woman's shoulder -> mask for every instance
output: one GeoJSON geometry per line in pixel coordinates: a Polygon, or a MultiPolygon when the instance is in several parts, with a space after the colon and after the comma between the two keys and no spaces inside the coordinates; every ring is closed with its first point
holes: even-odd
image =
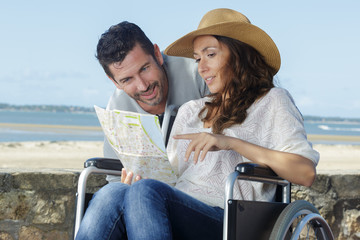
{"type": "Polygon", "coordinates": [[[267,95],[272,96],[284,97],[288,97],[291,96],[288,90],[285,89],[280,87],[275,87],[273,88],[269,91],[267,95]]]}
{"type": "Polygon", "coordinates": [[[273,103],[286,103],[286,102],[295,104],[294,103],[294,101],[289,91],[283,88],[277,87],[273,87],[264,97],[264,99],[267,99],[273,103]]]}
{"type": "Polygon", "coordinates": [[[268,111],[272,109],[276,111],[281,108],[292,108],[295,104],[294,100],[290,94],[286,89],[278,87],[274,87],[265,95],[257,101],[250,107],[248,111],[250,112],[255,111],[264,111],[264,108],[267,112],[268,111]]]}
{"type": "Polygon", "coordinates": [[[194,99],[196,100],[191,100],[185,103],[181,106],[179,110],[182,109],[184,112],[184,110],[191,111],[197,111],[202,108],[205,104],[206,101],[209,101],[209,99],[205,97],[206,98],[194,99]]]}

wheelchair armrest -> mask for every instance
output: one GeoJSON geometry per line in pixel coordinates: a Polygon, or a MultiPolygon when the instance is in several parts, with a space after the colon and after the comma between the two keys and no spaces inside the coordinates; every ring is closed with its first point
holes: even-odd
{"type": "Polygon", "coordinates": [[[105,158],[101,158],[97,157],[98,158],[91,158],[85,161],[84,166],[86,168],[93,166],[99,169],[116,170],[121,171],[123,167],[123,166],[120,160],[118,159],[105,158]]]}
{"type": "Polygon", "coordinates": [[[91,158],[85,161],[84,166],[85,169],[81,171],[78,181],[77,194],[76,212],[75,223],[75,236],[79,228],[81,220],[82,220],[86,203],[86,183],[88,178],[90,174],[105,174],[112,175],[121,176],[121,171],[123,166],[120,160],[118,159],[103,158],[97,157],[99,158],[91,158]]]}
{"type": "Polygon", "coordinates": [[[241,163],[236,166],[235,171],[239,172],[240,175],[252,177],[261,177],[263,178],[280,180],[283,179],[277,175],[272,169],[258,165],[259,164],[249,163],[241,163]]]}

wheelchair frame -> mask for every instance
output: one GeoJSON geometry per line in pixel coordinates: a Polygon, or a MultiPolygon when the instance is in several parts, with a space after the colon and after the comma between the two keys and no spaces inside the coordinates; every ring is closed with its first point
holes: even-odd
{"type": "MultiPolygon", "coordinates": [[[[320,230],[316,234],[319,239],[334,239],[332,232],[326,221],[322,218],[314,206],[307,202],[302,200],[298,200],[290,204],[291,194],[291,186],[289,182],[279,177],[270,169],[266,168],[250,163],[241,163],[235,169],[235,171],[228,176],[225,188],[224,221],[223,230],[223,240],[229,240],[238,239],[239,235],[236,231],[236,222],[239,214],[236,211],[243,206],[254,206],[251,211],[267,211],[271,210],[270,214],[276,216],[276,218],[271,217],[271,221],[267,218],[263,219],[267,226],[271,226],[271,231],[266,230],[261,239],[281,240],[279,239],[299,239],[300,233],[309,223],[313,229],[320,230]],[[277,194],[281,195],[281,202],[265,202],[233,200],[233,188],[237,180],[249,180],[278,185],[280,189],[277,194]],[[291,224],[301,216],[303,217],[294,229],[293,233],[288,231],[292,229],[291,224]]],[[[78,183],[77,195],[74,240],[79,229],[80,224],[84,214],[86,191],[86,182],[90,174],[108,174],[121,176],[121,170],[123,166],[118,159],[98,158],[92,158],[87,160],[84,164],[85,169],[81,172],[78,183]]],[[[253,238],[253,232],[245,231],[240,233],[242,239],[259,239],[258,237],[253,238]],[[250,236],[245,236],[241,233],[250,234],[250,236]]],[[[246,218],[244,222],[249,222],[248,216],[242,215],[246,218]]],[[[240,225],[244,224],[241,221],[240,225]]]]}
{"type": "Polygon", "coordinates": [[[301,239],[302,232],[306,226],[309,235],[309,228],[313,229],[313,233],[317,239],[335,239],[329,226],[319,213],[317,209],[309,202],[302,200],[298,200],[291,203],[291,185],[288,181],[281,178],[274,172],[270,169],[251,163],[239,163],[235,169],[235,171],[228,176],[225,188],[224,221],[223,232],[223,240],[246,239],[268,239],[272,240],[295,239],[301,239]],[[237,180],[241,180],[254,181],[271,184],[276,184],[280,191],[276,193],[281,195],[281,203],[277,202],[266,202],[235,200],[233,198],[233,188],[237,180]],[[254,211],[272,213],[274,217],[262,219],[249,220],[249,217],[242,214],[243,206],[251,207],[255,203],[260,210],[253,208],[254,211]],[[249,230],[250,225],[254,222],[260,226],[271,227],[271,231],[263,231],[266,233],[260,233],[257,231],[249,230]],[[237,233],[237,226],[242,226],[244,231],[237,233]],[[248,225],[248,229],[243,227],[244,223],[248,225]],[[236,222],[243,220],[240,224],[236,222]]]}

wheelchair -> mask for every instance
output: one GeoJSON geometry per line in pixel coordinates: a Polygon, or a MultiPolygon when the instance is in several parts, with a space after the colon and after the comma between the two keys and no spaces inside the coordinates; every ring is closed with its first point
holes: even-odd
{"type": "MultiPolygon", "coordinates": [[[[235,168],[234,172],[229,175],[226,182],[225,191],[224,219],[223,232],[223,240],[247,239],[252,240],[271,239],[269,240],[296,239],[313,239],[330,240],[335,239],[328,224],[313,205],[306,201],[302,200],[291,202],[291,184],[287,181],[279,177],[270,169],[266,168],[250,163],[241,163],[235,168]],[[264,202],[237,200],[233,199],[233,188],[237,180],[241,180],[256,181],[271,184],[276,184],[277,186],[274,202],[264,202]]],[[[78,182],[74,239],[78,230],[85,210],[88,202],[92,196],[86,193],[86,182],[90,174],[107,174],[120,176],[123,165],[118,159],[96,158],[92,158],[87,160],[84,164],[85,169],[81,173],[78,182]]]]}

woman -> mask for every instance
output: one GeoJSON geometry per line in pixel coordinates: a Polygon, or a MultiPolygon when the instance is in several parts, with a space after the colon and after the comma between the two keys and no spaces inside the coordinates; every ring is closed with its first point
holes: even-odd
{"type": "MultiPolygon", "coordinates": [[[[276,46],[268,35],[256,26],[252,25],[246,17],[240,13],[229,9],[216,9],[206,14],[200,23],[198,29],[179,39],[165,50],[165,54],[195,58],[198,63],[198,71],[207,84],[212,94],[206,98],[188,102],[181,107],[176,118],[168,145],[168,157],[179,177],[175,188],[159,181],[148,179],[139,180],[130,185],[119,183],[109,184],[103,188],[112,188],[109,192],[118,196],[118,202],[107,206],[115,209],[111,220],[112,224],[107,232],[102,234],[103,239],[145,239],[221,239],[222,231],[225,179],[239,162],[250,161],[270,167],[279,175],[292,182],[308,186],[314,182],[316,165],[319,157],[317,152],[313,150],[306,138],[301,116],[288,93],[283,89],[273,87],[273,77],[280,68],[280,56],[276,46]]],[[[235,196],[242,199],[253,200],[272,200],[275,187],[258,183],[240,182],[236,189],[235,196]]],[[[129,183],[133,176],[123,171],[122,182],[129,183]]]]}
{"type": "MultiPolygon", "coordinates": [[[[303,127],[302,117],[288,92],[284,89],[274,88],[273,77],[280,68],[280,56],[276,46],[269,36],[263,31],[250,23],[248,19],[240,13],[229,9],[216,9],[206,14],[201,21],[197,30],[186,35],[173,43],[165,50],[166,54],[175,56],[192,57],[198,62],[198,71],[207,84],[212,95],[207,98],[192,101],[182,106],[173,127],[172,134],[176,140],[170,140],[168,147],[169,158],[178,169],[180,176],[176,187],[196,198],[213,206],[223,207],[224,184],[225,179],[239,162],[249,161],[269,167],[283,178],[300,185],[310,186],[314,180],[316,174],[315,167],[318,161],[318,153],[312,149],[311,145],[306,139],[306,134],[303,127]],[[212,150],[227,150],[225,151],[210,151],[212,150]]],[[[247,200],[261,200],[270,201],[274,195],[275,187],[257,183],[249,182],[245,183],[241,182],[235,192],[235,196],[247,200]]]]}

